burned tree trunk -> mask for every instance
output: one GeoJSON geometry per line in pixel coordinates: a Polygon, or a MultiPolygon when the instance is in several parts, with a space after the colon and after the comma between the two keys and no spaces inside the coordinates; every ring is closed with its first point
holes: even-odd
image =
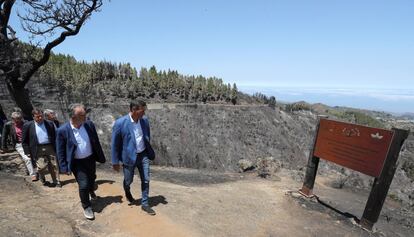
{"type": "Polygon", "coordinates": [[[18,107],[22,109],[23,114],[25,118],[31,118],[31,112],[33,108],[29,95],[29,91],[25,87],[20,85],[15,85],[17,84],[12,82],[17,81],[19,80],[15,79],[7,79],[6,77],[6,84],[9,92],[18,107]]]}
{"type": "Polygon", "coordinates": [[[9,24],[10,15],[12,14],[12,9],[16,2],[15,0],[0,0],[0,80],[5,80],[8,89],[17,106],[21,108],[25,117],[31,117],[31,111],[33,107],[30,100],[28,91],[25,87],[28,82],[32,77],[49,59],[53,48],[62,43],[68,37],[77,35],[83,25],[93,12],[99,11],[102,4],[102,0],[67,0],[58,5],[53,1],[22,1],[24,6],[21,8],[24,14],[18,14],[24,30],[33,38],[38,37],[42,39],[47,38],[52,38],[45,43],[38,42],[33,44],[25,44],[18,41],[15,32],[9,24]]]}

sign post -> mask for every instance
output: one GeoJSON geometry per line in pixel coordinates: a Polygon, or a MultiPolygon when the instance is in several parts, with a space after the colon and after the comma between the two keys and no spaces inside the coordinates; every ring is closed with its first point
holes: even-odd
{"type": "Polygon", "coordinates": [[[397,165],[398,156],[404,141],[408,137],[409,131],[405,130],[397,129],[388,130],[363,126],[326,119],[319,119],[313,146],[310,153],[304,182],[303,186],[299,192],[307,197],[311,197],[318,167],[319,159],[324,159],[371,176],[375,178],[371,192],[362,217],[360,221],[360,225],[367,229],[371,230],[376,221],[377,221],[394,175],[397,165]]]}
{"type": "MultiPolygon", "coordinates": [[[[317,138],[315,135],[313,142],[313,145],[311,150],[309,154],[309,157],[306,172],[303,186],[301,190],[299,190],[300,193],[308,198],[313,196],[313,189],[319,163],[319,158],[315,156],[314,155],[314,149],[316,144],[317,138]]],[[[316,133],[319,129],[319,120],[316,129],[316,133]]]]}
{"type": "Polygon", "coordinates": [[[387,157],[384,164],[384,167],[379,178],[375,178],[364,212],[362,217],[360,223],[364,228],[371,229],[378,219],[384,202],[386,198],[387,194],[397,167],[397,162],[399,153],[404,141],[408,136],[408,131],[394,128],[394,137],[391,144],[387,157]]]}

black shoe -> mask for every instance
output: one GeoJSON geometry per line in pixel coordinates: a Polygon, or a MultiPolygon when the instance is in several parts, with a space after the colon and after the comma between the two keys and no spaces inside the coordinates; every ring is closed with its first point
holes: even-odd
{"type": "Polygon", "coordinates": [[[48,187],[52,184],[48,181],[41,180],[43,186],[48,186],[48,187]]]}
{"type": "Polygon", "coordinates": [[[135,200],[130,192],[125,192],[126,199],[131,203],[133,203],[135,200]]]}
{"type": "Polygon", "coordinates": [[[147,205],[143,206],[140,208],[145,212],[150,215],[156,215],[155,211],[149,206],[147,205]]]}
{"type": "Polygon", "coordinates": [[[90,199],[94,201],[98,199],[97,195],[92,191],[91,193],[90,191],[90,199]]]}

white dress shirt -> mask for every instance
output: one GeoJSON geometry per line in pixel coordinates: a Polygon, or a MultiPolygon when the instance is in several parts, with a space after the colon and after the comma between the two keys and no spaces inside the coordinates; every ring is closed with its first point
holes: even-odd
{"type": "Polygon", "coordinates": [[[132,118],[131,115],[129,115],[132,123],[134,134],[136,142],[136,153],[140,153],[144,151],[145,149],[145,144],[143,139],[144,139],[143,133],[139,119],[136,123],[132,118]]]}
{"type": "Polygon", "coordinates": [[[44,120],[41,124],[34,122],[35,126],[36,133],[37,139],[39,144],[49,144],[50,142],[45,125],[45,124],[44,120]]]}
{"type": "Polygon", "coordinates": [[[89,157],[93,153],[89,137],[85,128],[83,124],[79,129],[75,128],[71,123],[72,130],[75,138],[77,142],[77,147],[75,153],[75,159],[83,159],[89,157]]]}

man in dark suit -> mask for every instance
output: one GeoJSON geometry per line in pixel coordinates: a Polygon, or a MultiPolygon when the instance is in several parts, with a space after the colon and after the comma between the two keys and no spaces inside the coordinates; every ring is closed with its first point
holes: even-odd
{"type": "Polygon", "coordinates": [[[22,143],[25,154],[31,157],[32,161],[36,164],[37,170],[39,174],[39,177],[43,185],[47,185],[45,174],[48,170],[51,176],[54,186],[58,186],[61,187],[60,180],[56,176],[55,170],[53,168],[52,160],[54,160],[56,155],[55,142],[56,132],[54,127],[52,123],[43,119],[43,111],[36,108],[32,110],[33,121],[29,121],[24,124],[23,128],[22,143]]]}
{"type": "Polygon", "coordinates": [[[95,218],[90,201],[90,194],[92,199],[96,199],[97,198],[94,192],[94,187],[96,176],[96,162],[105,163],[105,157],[93,122],[89,120],[86,121],[86,116],[85,107],[81,104],[74,104],[70,106],[69,115],[71,121],[61,125],[57,131],[56,143],[57,145],[57,155],[60,167],[61,174],[69,174],[73,172],[79,187],[79,194],[82,206],[84,210],[84,216],[88,219],[92,220],[95,218]]]}
{"type": "Polygon", "coordinates": [[[26,166],[28,172],[31,177],[32,181],[36,181],[38,180],[36,171],[33,166],[32,159],[25,154],[22,144],[22,140],[23,132],[24,121],[21,112],[13,112],[11,115],[12,121],[7,122],[4,127],[2,137],[2,148],[4,152],[9,149],[9,145],[14,148],[15,148],[23,160],[26,166]]]}
{"type": "MultiPolygon", "coordinates": [[[[7,121],[7,118],[5,114],[1,105],[0,103],[0,135],[1,133],[0,138],[2,137],[2,133],[3,129],[4,126],[7,121]]],[[[0,145],[2,145],[1,143],[0,145]]]]}
{"type": "MultiPolygon", "coordinates": [[[[44,112],[44,117],[46,120],[51,122],[54,126],[55,130],[59,129],[60,123],[57,118],[55,111],[54,111],[50,109],[45,109],[44,112]]],[[[52,164],[58,180],[60,180],[60,178],[59,163],[57,158],[56,156],[54,160],[52,160],[52,164]]]]}
{"type": "Polygon", "coordinates": [[[60,124],[59,120],[57,118],[56,112],[50,109],[45,109],[44,111],[44,115],[45,119],[51,122],[55,125],[55,129],[59,128],[60,124]]]}
{"type": "Polygon", "coordinates": [[[149,151],[150,131],[148,119],[144,117],[146,108],[146,103],[143,101],[130,102],[130,113],[116,120],[112,132],[112,142],[111,146],[113,170],[120,171],[120,166],[119,162],[121,161],[123,165],[124,180],[123,185],[126,197],[129,202],[133,202],[134,200],[130,191],[130,184],[132,184],[135,168],[138,168],[141,181],[141,190],[142,194],[141,209],[151,215],[155,215],[155,211],[149,206],[149,196],[150,166],[149,151]]]}

